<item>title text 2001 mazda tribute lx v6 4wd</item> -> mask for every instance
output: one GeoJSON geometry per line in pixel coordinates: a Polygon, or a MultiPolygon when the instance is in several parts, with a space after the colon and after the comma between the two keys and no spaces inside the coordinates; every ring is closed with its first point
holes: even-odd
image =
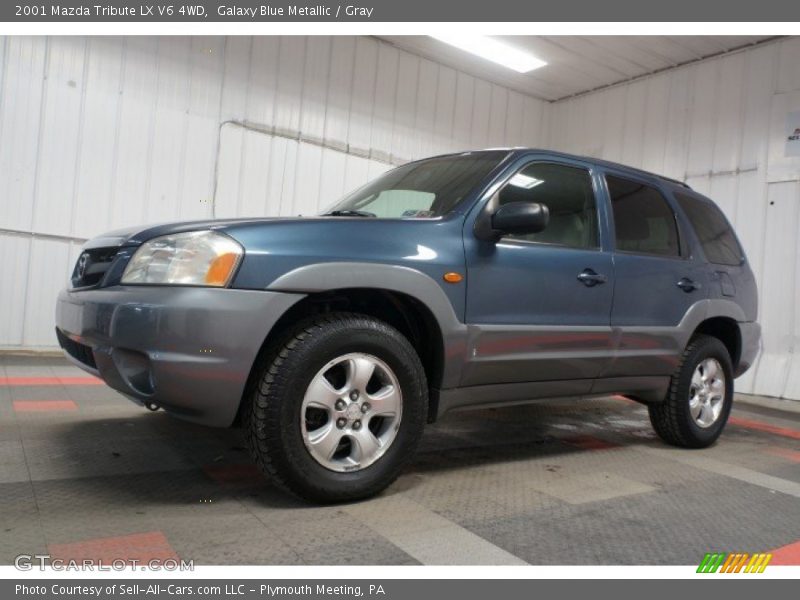
{"type": "Polygon", "coordinates": [[[260,218],[182,223],[113,232],[87,242],[57,307],[57,335],[68,356],[130,399],[196,422],[216,426],[243,425],[256,463],[274,482],[306,498],[328,501],[362,498],[384,489],[412,457],[425,425],[451,409],[556,397],[619,393],[647,404],[654,429],[666,442],[683,447],[706,447],[719,437],[732,407],[733,379],[749,369],[759,346],[756,283],[737,239],[718,207],[683,184],[624,166],[546,151],[515,149],[459,153],[413,162],[392,170],[343,199],[325,214],[314,218],[260,218]]]}

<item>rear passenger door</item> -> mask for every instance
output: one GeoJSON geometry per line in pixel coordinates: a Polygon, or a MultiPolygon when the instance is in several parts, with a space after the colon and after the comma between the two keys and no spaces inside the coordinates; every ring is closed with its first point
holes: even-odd
{"type": "Polygon", "coordinates": [[[682,351],[675,338],[676,328],[692,305],[706,297],[707,291],[706,271],[699,260],[690,256],[689,247],[683,236],[675,210],[670,201],[655,182],[628,174],[606,171],[604,178],[612,225],[615,269],[614,296],[611,314],[611,325],[618,339],[616,355],[602,376],[606,377],[670,375],[682,351]]]}

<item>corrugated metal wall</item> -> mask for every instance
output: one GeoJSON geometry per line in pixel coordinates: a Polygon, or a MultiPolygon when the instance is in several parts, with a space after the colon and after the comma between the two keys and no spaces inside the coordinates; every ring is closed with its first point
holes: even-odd
{"type": "Polygon", "coordinates": [[[452,149],[546,143],[545,103],[418,57],[371,38],[337,37],[112,37],[0,38],[0,262],[5,268],[0,289],[0,348],[54,347],[53,305],[56,292],[64,285],[83,238],[129,224],[218,216],[310,213],[395,163],[452,149]]]}
{"type": "Polygon", "coordinates": [[[736,383],[738,391],[800,399],[800,181],[800,158],[794,159],[794,176],[770,177],[770,142],[782,149],[787,104],[775,101],[776,95],[800,90],[800,39],[792,38],[725,57],[709,60],[617,87],[550,105],[550,144],[558,149],[619,161],[686,181],[695,189],[713,198],[723,209],[736,228],[757,276],[761,298],[760,318],[764,331],[764,350],[756,367],[736,383]]]}
{"type": "Polygon", "coordinates": [[[82,238],[128,224],[217,216],[310,213],[397,162],[448,150],[505,145],[541,145],[620,161],[682,179],[719,202],[736,226],[757,273],[761,292],[765,351],[757,367],[739,383],[739,390],[800,399],[800,245],[800,183],[796,180],[767,183],[772,96],[800,89],[800,39],[790,39],[674,70],[625,85],[549,105],[367,38],[340,37],[10,38],[0,39],[0,262],[6,268],[0,293],[0,347],[53,347],[53,299],[74,262],[82,238]]]}

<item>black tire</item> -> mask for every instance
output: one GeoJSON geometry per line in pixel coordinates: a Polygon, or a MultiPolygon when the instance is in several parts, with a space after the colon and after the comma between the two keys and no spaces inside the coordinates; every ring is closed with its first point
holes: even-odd
{"type": "Polygon", "coordinates": [[[649,416],[654,430],[664,442],[675,446],[687,448],[702,448],[710,446],[717,440],[726,424],[733,403],[733,370],[730,356],[726,347],[719,339],[704,335],[698,335],[691,340],[682,355],[680,363],[672,377],[667,395],[663,402],[648,405],[649,416]],[[689,403],[691,380],[697,366],[707,358],[716,359],[723,369],[725,380],[722,408],[716,421],[708,427],[704,428],[699,426],[691,415],[689,403]]]}
{"type": "Polygon", "coordinates": [[[298,324],[264,360],[257,373],[243,412],[243,425],[251,453],[260,470],[276,485],[300,497],[316,502],[336,502],[357,500],[377,494],[391,484],[398,476],[402,468],[414,455],[426,423],[428,394],[425,373],[417,353],[406,338],[390,325],[369,316],[351,313],[330,313],[309,318],[298,324]],[[395,372],[402,394],[402,417],[394,440],[382,456],[369,466],[353,472],[339,472],[328,469],[314,459],[304,444],[300,423],[303,397],[313,377],[328,361],[351,352],[368,353],[380,359],[395,372]]]}

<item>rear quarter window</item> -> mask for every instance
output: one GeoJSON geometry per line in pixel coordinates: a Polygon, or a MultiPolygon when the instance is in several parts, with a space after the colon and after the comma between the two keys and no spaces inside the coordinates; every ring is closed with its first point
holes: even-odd
{"type": "Polygon", "coordinates": [[[720,209],[711,201],[676,192],[675,197],[695,231],[707,260],[712,263],[726,265],[740,265],[743,259],[743,252],[730,225],[720,209]]]}
{"type": "Polygon", "coordinates": [[[658,256],[680,257],[679,235],[674,213],[661,192],[651,186],[632,180],[607,174],[606,179],[613,210],[616,249],[619,251],[658,256]]]}

